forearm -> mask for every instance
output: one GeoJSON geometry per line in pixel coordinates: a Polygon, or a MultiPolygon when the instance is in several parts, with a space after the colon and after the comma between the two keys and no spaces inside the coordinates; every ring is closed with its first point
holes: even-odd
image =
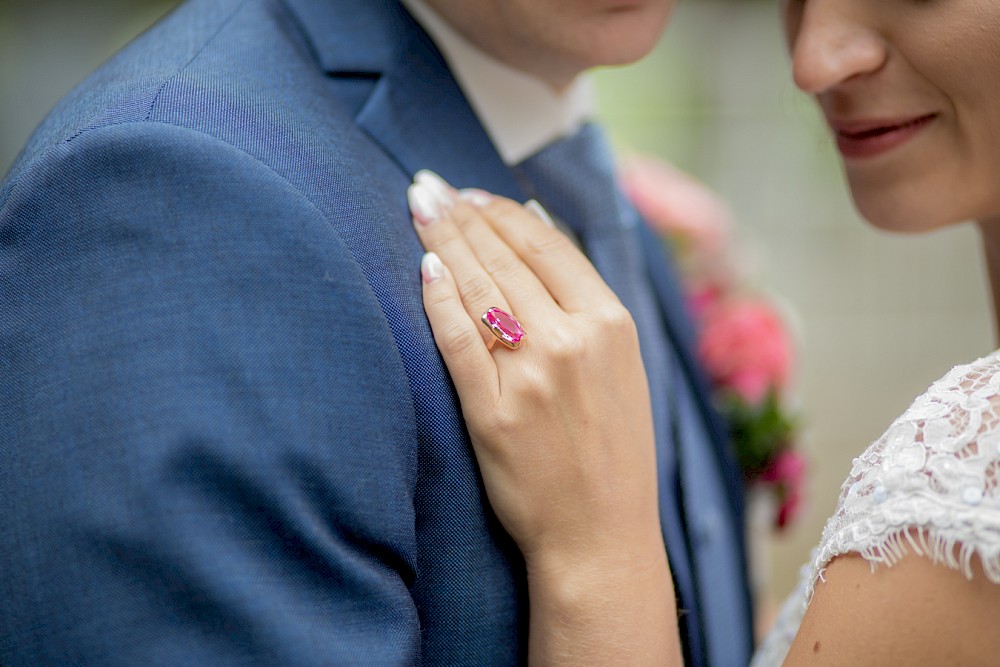
{"type": "Polygon", "coordinates": [[[621,543],[581,548],[570,558],[554,555],[538,556],[527,564],[530,602],[529,663],[535,667],[543,665],[682,665],[677,624],[675,594],[663,544],[657,531],[638,543],[621,543]]]}

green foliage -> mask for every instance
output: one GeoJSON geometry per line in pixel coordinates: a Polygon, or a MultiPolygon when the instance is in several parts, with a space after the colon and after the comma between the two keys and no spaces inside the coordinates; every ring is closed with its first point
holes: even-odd
{"type": "Polygon", "coordinates": [[[731,435],[740,468],[748,481],[759,478],[774,462],[778,454],[793,447],[793,438],[797,425],[795,419],[785,413],[782,409],[780,398],[775,391],[771,391],[763,402],[756,405],[750,404],[734,392],[725,392],[719,399],[719,410],[729,421],[731,428],[731,435]]]}

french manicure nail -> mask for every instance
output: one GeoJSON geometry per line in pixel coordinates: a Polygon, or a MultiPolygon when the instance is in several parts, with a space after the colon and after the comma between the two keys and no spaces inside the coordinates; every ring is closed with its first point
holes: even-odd
{"type": "Polygon", "coordinates": [[[533,213],[550,227],[554,227],[554,221],[545,209],[537,200],[531,199],[524,204],[525,208],[533,213]]]}
{"type": "Polygon", "coordinates": [[[459,197],[464,201],[476,207],[483,207],[489,204],[493,197],[488,193],[482,190],[476,189],[464,189],[459,192],[459,197]]]}
{"type": "Polygon", "coordinates": [[[423,169],[414,174],[414,182],[419,183],[427,188],[438,202],[441,207],[450,207],[454,202],[456,196],[453,188],[437,174],[431,170],[423,169]]]}
{"type": "Polygon", "coordinates": [[[440,216],[440,210],[433,194],[422,183],[412,183],[407,190],[407,197],[412,212],[417,222],[423,225],[427,225],[437,220],[440,216]]]}
{"type": "Polygon", "coordinates": [[[430,283],[440,278],[444,275],[444,267],[439,257],[433,252],[426,252],[421,261],[421,272],[423,283],[430,283]]]}

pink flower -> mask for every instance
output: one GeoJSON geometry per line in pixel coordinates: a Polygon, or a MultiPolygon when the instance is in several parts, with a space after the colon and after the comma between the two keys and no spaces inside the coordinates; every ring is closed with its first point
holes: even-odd
{"type": "Polygon", "coordinates": [[[772,390],[783,390],[791,373],[792,357],[791,343],[783,323],[771,306],[764,301],[744,299],[721,302],[704,314],[698,349],[699,357],[716,385],[729,389],[751,404],[759,403],[772,390]]]}
{"type": "Polygon", "coordinates": [[[793,522],[800,512],[803,504],[806,463],[803,455],[791,450],[785,450],[778,454],[771,466],[762,474],[761,481],[778,485],[779,506],[775,525],[780,529],[793,522]]]}
{"type": "Polygon", "coordinates": [[[635,156],[626,160],[621,169],[622,187],[632,202],[654,230],[693,246],[693,251],[709,259],[718,255],[724,250],[732,217],[728,208],[720,198],[703,184],[665,162],[654,158],[635,156]]]}

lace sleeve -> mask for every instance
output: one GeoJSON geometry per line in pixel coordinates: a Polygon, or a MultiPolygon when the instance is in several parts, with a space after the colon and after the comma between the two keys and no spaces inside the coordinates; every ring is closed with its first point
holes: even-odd
{"type": "Polygon", "coordinates": [[[828,520],[810,566],[804,568],[799,587],[783,607],[774,628],[755,657],[753,666],[779,665],[796,632],[817,580],[822,580],[825,568],[834,557],[856,551],[875,568],[881,565],[891,566],[912,551],[972,577],[971,558],[978,555],[987,579],[1000,584],[1000,376],[1000,351],[971,364],[956,367],[915,401],[855,462],[843,486],[834,515],[828,520]]]}

